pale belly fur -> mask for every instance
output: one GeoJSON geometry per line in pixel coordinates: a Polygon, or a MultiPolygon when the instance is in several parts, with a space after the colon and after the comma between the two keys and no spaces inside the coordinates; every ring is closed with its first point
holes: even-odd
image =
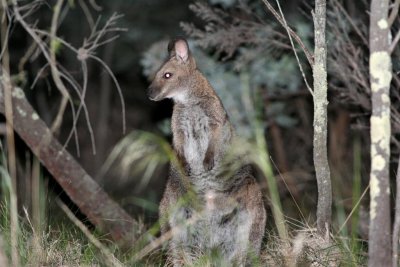
{"type": "Polygon", "coordinates": [[[183,150],[186,161],[190,166],[191,172],[194,174],[198,174],[204,172],[203,160],[209,144],[210,134],[209,119],[201,108],[196,106],[182,112],[181,116],[179,116],[180,129],[184,135],[184,143],[183,150]]]}

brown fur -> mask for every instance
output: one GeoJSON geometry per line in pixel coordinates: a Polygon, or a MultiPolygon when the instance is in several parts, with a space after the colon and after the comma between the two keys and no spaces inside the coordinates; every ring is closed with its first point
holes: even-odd
{"type": "Polygon", "coordinates": [[[222,264],[234,264],[242,266],[249,261],[248,256],[250,252],[258,256],[263,236],[266,216],[261,192],[256,181],[252,175],[249,167],[242,167],[231,177],[222,177],[222,163],[233,137],[234,133],[226,112],[219,98],[210,84],[197,68],[195,60],[191,55],[186,40],[178,39],[172,41],[169,46],[169,58],[160,68],[149,88],[149,98],[155,101],[170,98],[174,100],[174,107],[171,124],[173,135],[173,147],[183,168],[172,163],[169,179],[160,206],[161,229],[163,234],[172,229],[173,237],[170,243],[169,257],[175,266],[194,263],[199,256],[210,253],[215,249],[220,252],[222,264]]]}

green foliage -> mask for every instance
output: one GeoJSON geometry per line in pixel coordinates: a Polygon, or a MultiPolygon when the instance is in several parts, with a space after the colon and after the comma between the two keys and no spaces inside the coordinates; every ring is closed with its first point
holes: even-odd
{"type": "Polygon", "coordinates": [[[55,39],[51,41],[51,50],[56,54],[58,54],[60,51],[62,47],[62,44],[59,40],[55,39]]]}

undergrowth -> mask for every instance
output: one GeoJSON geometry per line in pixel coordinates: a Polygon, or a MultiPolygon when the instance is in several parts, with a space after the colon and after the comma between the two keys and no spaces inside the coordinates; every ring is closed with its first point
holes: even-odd
{"type": "MultiPolygon", "coordinates": [[[[56,203],[56,196],[50,193],[47,197],[46,205],[41,207],[47,215],[42,221],[40,226],[33,226],[31,219],[26,211],[19,213],[18,248],[19,262],[21,266],[113,266],[106,260],[103,252],[97,248],[79,228],[67,217],[56,203]]],[[[331,236],[331,243],[327,245],[316,233],[314,228],[305,222],[288,219],[289,241],[282,240],[272,226],[266,233],[262,250],[259,259],[255,259],[255,266],[364,266],[366,262],[366,244],[355,235],[345,229],[331,236]]],[[[118,261],[119,266],[164,266],[166,257],[163,250],[159,247],[139,261],[134,260],[137,252],[133,249],[121,251],[117,245],[95,231],[91,233],[106,247],[118,261]]],[[[0,248],[6,256],[11,267],[10,224],[10,206],[7,197],[9,193],[1,194],[2,198],[0,209],[0,248]]],[[[217,266],[218,258],[213,255],[202,257],[196,266],[217,266]]],[[[337,207],[335,224],[338,229],[345,219],[344,211],[337,207]]]]}

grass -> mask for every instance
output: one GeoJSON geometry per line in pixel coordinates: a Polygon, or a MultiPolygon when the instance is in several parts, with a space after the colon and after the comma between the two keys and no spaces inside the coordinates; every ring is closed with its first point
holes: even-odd
{"type": "MultiPolygon", "coordinates": [[[[18,246],[19,259],[21,266],[114,266],[104,262],[111,261],[115,257],[122,266],[164,266],[165,257],[160,249],[153,251],[139,262],[135,262],[133,256],[136,251],[124,252],[119,251],[116,245],[105,239],[99,234],[95,232],[94,237],[108,249],[112,256],[105,259],[104,253],[95,245],[88,238],[76,225],[54,205],[51,212],[53,218],[48,221],[42,232],[36,233],[26,218],[19,216],[20,228],[18,246]]],[[[349,235],[338,235],[334,237],[333,243],[328,246],[316,236],[314,230],[304,225],[304,229],[290,229],[289,242],[282,242],[276,231],[272,230],[267,232],[264,244],[259,261],[261,266],[309,266],[314,263],[318,266],[362,266],[365,262],[365,257],[362,253],[362,242],[349,235]],[[354,249],[354,244],[357,244],[357,249],[354,249]]],[[[1,207],[0,229],[4,253],[11,259],[10,234],[9,211],[4,201],[1,207]]],[[[202,256],[196,266],[211,266],[210,262],[217,262],[219,257],[210,257],[202,256]]]]}
{"type": "MultiPolygon", "coordinates": [[[[20,217],[19,221],[20,225],[18,236],[18,245],[19,261],[22,266],[92,266],[100,263],[97,256],[97,249],[86,238],[80,230],[69,221],[64,218],[61,214],[57,214],[57,221],[50,222],[41,232],[35,232],[27,219],[20,217]]],[[[10,257],[11,253],[10,238],[10,226],[7,217],[9,213],[9,209],[4,202],[1,207],[2,211],[0,228],[4,245],[3,248],[6,255],[10,257]]]]}
{"type": "MultiPolygon", "coordinates": [[[[116,245],[95,231],[91,231],[69,211],[67,207],[59,201],[58,197],[47,191],[42,172],[36,170],[36,185],[34,189],[37,203],[32,205],[37,211],[33,212],[26,209],[19,209],[17,231],[11,227],[11,214],[16,214],[15,205],[10,205],[13,194],[7,173],[4,168],[0,166],[2,175],[0,207],[0,263],[2,267],[2,251],[12,267],[12,252],[11,239],[13,235],[18,237],[18,244],[17,248],[19,265],[24,266],[164,266],[166,258],[161,245],[145,251],[150,242],[156,240],[159,229],[158,222],[143,227],[143,238],[128,251],[120,251],[116,245]],[[143,251],[147,252],[137,260],[136,256],[143,251]]],[[[302,213],[299,220],[284,217],[285,213],[279,198],[278,189],[274,184],[271,167],[268,162],[268,155],[265,142],[261,142],[257,147],[262,147],[263,153],[248,146],[243,146],[258,152],[248,159],[257,165],[264,175],[272,176],[267,181],[271,197],[273,216],[267,219],[276,223],[269,223],[260,257],[254,259],[254,266],[363,266],[366,262],[366,247],[364,242],[358,239],[357,227],[359,220],[357,213],[361,194],[361,156],[359,144],[356,140],[354,147],[352,198],[353,214],[350,218],[340,202],[336,202],[336,211],[333,224],[339,231],[333,235],[329,243],[317,235],[314,228],[310,226],[302,213]],[[276,228],[277,222],[283,222],[283,228],[276,228]],[[345,225],[349,221],[349,228],[345,225]]],[[[140,150],[139,154],[148,153],[152,157],[142,156],[146,161],[151,162],[155,160],[166,162],[165,154],[172,153],[168,145],[158,137],[153,138],[148,133],[144,133],[144,142],[140,142],[142,136],[138,133],[128,136],[134,142],[122,141],[123,147],[117,146],[118,152],[112,153],[112,161],[122,162],[125,167],[124,171],[129,175],[128,166],[140,158],[136,152],[140,150]],[[128,154],[135,157],[118,160],[124,156],[123,150],[128,154]],[[148,143],[153,144],[148,147],[142,145],[148,143]],[[158,155],[158,151],[165,156],[158,155]]],[[[198,262],[193,266],[220,266],[220,258],[216,252],[200,257],[198,262]]],[[[153,211],[157,209],[155,205],[145,200],[134,197],[131,201],[142,207],[153,211]]],[[[151,176],[155,166],[144,163],[141,167],[142,171],[146,173],[146,179],[151,176]]],[[[339,188],[335,188],[335,192],[340,192],[339,188]]],[[[109,166],[113,163],[108,161],[109,166]]],[[[296,208],[300,211],[296,203],[296,208]]]]}

